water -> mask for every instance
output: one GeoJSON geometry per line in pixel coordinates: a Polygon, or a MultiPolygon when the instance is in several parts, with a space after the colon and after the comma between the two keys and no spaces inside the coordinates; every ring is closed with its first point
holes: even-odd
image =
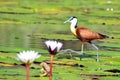
{"type": "MultiPolygon", "coordinates": [[[[0,46],[5,46],[5,47],[18,47],[18,48],[37,48],[37,49],[46,49],[45,44],[44,44],[45,40],[49,40],[44,38],[45,39],[41,38],[40,37],[33,34],[36,34],[37,33],[39,35],[39,33],[42,35],[41,32],[37,33],[38,31],[41,31],[39,30],[38,25],[40,25],[39,23],[38,25],[34,25],[34,26],[28,26],[28,25],[23,24],[21,25],[19,24],[19,25],[18,24],[14,24],[14,25],[2,24],[0,25],[0,32],[1,34],[0,35],[1,39],[0,39],[0,46]]],[[[81,50],[81,42],[79,40],[76,39],[75,40],[63,40],[63,39],[56,40],[62,42],[64,44],[63,49],[72,49],[72,50],[77,50],[77,51],[80,51],[81,50]]],[[[108,46],[105,47],[105,46],[98,46],[98,48],[101,50],[102,49],[102,50],[108,50],[109,51],[110,50],[110,51],[119,51],[120,49],[115,47],[108,47],[108,46]]],[[[84,50],[96,50],[90,44],[86,43],[84,47],[84,50]]],[[[93,43],[95,43],[95,44],[100,44],[101,42],[97,40],[93,41],[93,43]]],[[[69,35],[74,36],[72,34],[69,35]]],[[[64,33],[62,33],[63,35],[64,33]]],[[[40,28],[40,29],[42,29],[40,28]]],[[[61,33],[60,33],[61,34],[61,33]]],[[[52,34],[51,34],[52,35],[52,34]]],[[[54,39],[53,39],[54,40],[54,39]]],[[[103,42],[102,42],[103,43],[103,42]]]]}
{"type": "Polygon", "coordinates": [[[30,40],[28,36],[27,38],[27,36],[29,32],[28,32],[26,27],[25,29],[25,26],[20,25],[22,26],[16,25],[1,25],[0,28],[0,33],[1,31],[0,38],[1,36],[0,42],[0,46],[13,47],[29,47],[29,44],[30,40]]]}
{"type": "MultiPolygon", "coordinates": [[[[11,47],[16,47],[31,48],[39,48],[44,49],[45,47],[44,41],[48,39],[42,39],[38,37],[33,35],[33,34],[31,33],[35,33],[37,29],[35,31],[34,29],[36,28],[34,27],[32,27],[28,28],[28,26],[22,25],[1,25],[0,30],[1,34],[0,35],[1,39],[0,40],[0,46],[11,47]],[[34,30],[34,32],[32,31],[34,30]]],[[[77,40],[64,40],[60,39],[62,40],[56,40],[62,42],[64,45],[63,49],[69,49],[80,50],[81,45],[80,41],[76,39],[77,40]]]]}

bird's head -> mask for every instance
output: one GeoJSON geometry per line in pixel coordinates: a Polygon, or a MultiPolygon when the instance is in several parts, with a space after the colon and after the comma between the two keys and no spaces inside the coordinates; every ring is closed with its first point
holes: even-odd
{"type": "Polygon", "coordinates": [[[69,22],[74,23],[72,22],[77,22],[77,17],[73,16],[71,17],[67,20],[63,23],[65,23],[69,22]]]}

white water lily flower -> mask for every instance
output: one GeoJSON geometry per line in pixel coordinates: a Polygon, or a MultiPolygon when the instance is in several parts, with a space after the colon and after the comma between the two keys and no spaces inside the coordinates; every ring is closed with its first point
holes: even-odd
{"type": "Polygon", "coordinates": [[[50,53],[51,54],[55,54],[61,50],[63,44],[61,42],[53,41],[48,40],[48,41],[45,42],[46,45],[50,53]]]}
{"type": "Polygon", "coordinates": [[[18,58],[18,60],[26,64],[30,64],[34,62],[33,61],[41,56],[41,55],[38,54],[38,52],[32,51],[22,51],[24,52],[19,52],[21,53],[17,54],[18,58]]]}

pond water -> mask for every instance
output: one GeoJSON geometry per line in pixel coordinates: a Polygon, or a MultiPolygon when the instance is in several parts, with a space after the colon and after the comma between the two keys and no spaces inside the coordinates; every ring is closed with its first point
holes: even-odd
{"type": "Polygon", "coordinates": [[[1,25],[0,30],[1,34],[0,35],[1,39],[0,40],[0,46],[11,47],[16,47],[31,48],[42,48],[42,44],[43,46],[42,42],[43,40],[42,39],[34,38],[32,35],[33,32],[34,27],[32,28],[33,27],[29,27],[24,25],[1,25]]]}
{"type": "MultiPolygon", "coordinates": [[[[45,48],[44,41],[48,39],[43,39],[35,36],[31,33],[35,33],[36,29],[35,31],[36,27],[35,26],[33,27],[29,27],[28,29],[28,26],[22,25],[8,25],[10,26],[5,25],[1,25],[0,30],[1,34],[0,35],[1,39],[0,40],[0,46],[11,47],[15,47],[30,48],[38,48],[43,49],[45,48]]],[[[63,39],[57,41],[61,41],[64,45],[63,49],[67,49],[80,50],[81,46],[81,42],[78,40],[77,39],[73,40],[61,40],[63,39]]],[[[89,45],[90,44],[84,46],[87,48],[90,48],[89,45]]],[[[97,42],[98,44],[98,41],[97,42]]]]}
{"type": "MultiPolygon", "coordinates": [[[[21,25],[8,25],[10,26],[6,25],[1,25],[0,30],[1,34],[0,35],[1,39],[0,40],[0,46],[11,47],[16,47],[31,48],[40,48],[44,49],[44,43],[45,39],[43,39],[36,37],[33,36],[32,33],[35,33],[35,27],[26,28],[29,26],[21,25]]],[[[73,48],[80,49],[80,42],[76,40],[70,41],[72,40],[67,41],[63,40],[59,40],[62,41],[64,44],[64,48],[73,48]],[[70,44],[75,44],[71,46],[70,45],[70,44]]]]}
{"type": "MultiPolygon", "coordinates": [[[[0,27],[0,33],[1,31],[0,38],[1,36],[0,42],[0,46],[11,47],[26,48],[33,48],[42,49],[46,49],[44,42],[44,41],[49,39],[45,38],[41,38],[39,35],[39,34],[42,35],[41,30],[40,32],[41,28],[39,27],[41,24],[30,25],[24,24],[1,24],[0,27]],[[37,34],[37,36],[35,35],[33,34],[37,34]]],[[[59,41],[63,43],[64,44],[63,49],[71,49],[79,51],[81,50],[81,42],[74,37],[76,39],[71,40],[57,39],[57,41],[59,41]]],[[[116,47],[102,46],[101,47],[99,46],[98,45],[99,49],[110,50],[114,51],[118,51],[120,50],[119,48],[117,49],[116,47]]],[[[87,43],[84,47],[85,47],[84,50],[95,50],[91,45],[87,43]]],[[[96,44],[103,43],[103,42],[96,40],[94,41],[92,41],[96,44]]],[[[59,32],[59,34],[66,35],[65,33],[59,32]]],[[[72,36],[73,36],[72,34],[68,34],[72,36]]],[[[69,33],[69,29],[68,28],[68,33],[69,33]]],[[[51,36],[53,34],[52,32],[51,36]]],[[[54,38],[53,39],[54,41],[54,38]]]]}
{"type": "Polygon", "coordinates": [[[26,30],[25,26],[11,25],[7,26],[9,25],[1,25],[0,30],[1,34],[0,35],[1,39],[0,40],[0,44],[1,46],[12,47],[26,47],[30,46],[28,45],[29,41],[29,37],[27,37],[27,35],[28,31],[26,30]]]}
{"type": "MultiPolygon", "coordinates": [[[[71,16],[77,16],[79,19],[79,25],[84,26],[94,31],[109,35],[115,37],[115,39],[114,40],[102,41],[97,40],[93,41],[98,47],[99,47],[100,50],[106,50],[100,52],[100,62],[98,63],[93,59],[88,59],[91,58],[96,58],[96,53],[94,53],[90,52],[90,58],[88,52],[88,57],[84,55],[82,61],[79,61],[78,57],[77,60],[71,59],[66,59],[59,58],[54,60],[58,63],[53,65],[55,71],[53,71],[55,75],[56,80],[78,80],[78,78],[82,80],[94,79],[107,80],[119,80],[119,72],[115,74],[112,74],[115,72],[110,72],[110,70],[117,71],[119,71],[119,62],[120,56],[118,51],[120,51],[120,42],[119,44],[120,36],[120,31],[119,12],[120,14],[118,0],[114,0],[110,3],[106,4],[106,0],[99,1],[85,0],[81,0],[79,1],[77,0],[73,2],[73,0],[37,0],[38,1],[33,0],[29,1],[30,0],[5,0],[10,2],[5,3],[5,1],[1,0],[0,7],[1,5],[0,12],[0,46],[22,48],[29,48],[46,49],[45,46],[44,41],[49,39],[43,34],[48,34],[50,35],[57,34],[57,36],[61,35],[69,35],[73,36],[70,32],[69,28],[70,24],[63,24],[63,22],[71,16]],[[113,11],[106,11],[106,8],[112,8],[115,10],[113,11]],[[96,44],[107,43],[109,44],[103,44],[101,47],[96,44]],[[68,66],[72,64],[76,66],[68,66]],[[70,75],[70,77],[67,76],[70,75]]],[[[19,65],[14,58],[16,55],[13,53],[8,54],[10,53],[4,52],[6,53],[0,53],[1,55],[0,59],[1,61],[4,65],[0,65],[0,80],[2,79],[5,80],[9,78],[9,80],[17,80],[21,79],[24,80],[25,73],[23,67],[24,66],[19,65]],[[6,66],[6,63],[18,64],[18,65],[12,66],[6,66]]],[[[74,40],[70,37],[69,39],[65,39],[60,37],[60,38],[56,40],[62,42],[64,44],[63,49],[72,49],[78,51],[82,50],[81,49],[81,42],[74,37],[74,40]]],[[[31,73],[31,80],[34,80],[32,75],[39,74],[40,68],[40,66],[35,64],[31,67],[31,71],[35,71],[31,73]]],[[[85,46],[84,50],[94,50],[94,49],[91,45],[87,43],[85,46]]],[[[50,56],[43,56],[43,61],[48,60],[50,56]]],[[[35,78],[37,79],[48,80],[41,77],[39,78],[35,78]]],[[[40,62],[42,61],[41,59],[37,61],[40,62]]],[[[53,36],[53,40],[55,40],[54,37],[53,36]]]]}

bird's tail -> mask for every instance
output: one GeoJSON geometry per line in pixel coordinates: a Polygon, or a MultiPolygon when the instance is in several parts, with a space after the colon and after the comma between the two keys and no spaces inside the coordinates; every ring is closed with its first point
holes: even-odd
{"type": "Polygon", "coordinates": [[[99,33],[100,36],[101,34],[102,38],[106,38],[115,39],[114,37],[110,37],[106,35],[102,34],[99,33]]]}
{"type": "Polygon", "coordinates": [[[99,33],[100,36],[101,34],[102,38],[111,38],[109,36],[102,34],[99,33]]]}

